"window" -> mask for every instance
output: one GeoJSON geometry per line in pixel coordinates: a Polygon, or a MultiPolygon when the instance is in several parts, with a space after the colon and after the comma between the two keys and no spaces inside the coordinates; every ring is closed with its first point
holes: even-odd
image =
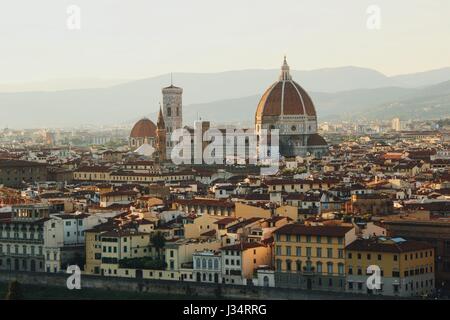
{"type": "Polygon", "coordinates": [[[279,258],[276,262],[276,269],[278,270],[282,270],[282,262],[279,258]]]}
{"type": "Polygon", "coordinates": [[[353,267],[351,266],[349,266],[348,270],[348,274],[351,275],[353,275],[353,267]]]}
{"type": "Polygon", "coordinates": [[[322,248],[318,248],[316,249],[317,253],[317,257],[322,257],[322,248]]]}
{"type": "Polygon", "coordinates": [[[327,256],[328,258],[332,258],[333,256],[333,249],[331,248],[327,248],[327,256]]]}
{"type": "Polygon", "coordinates": [[[348,259],[352,259],[352,253],[348,253],[348,259]]]}
{"type": "Polygon", "coordinates": [[[311,257],[311,247],[307,247],[306,249],[306,253],[307,257],[311,257]]]}
{"type": "Polygon", "coordinates": [[[380,254],[379,253],[377,259],[378,257],[378,261],[381,261],[382,259],[382,255],[380,254]]]}
{"type": "Polygon", "coordinates": [[[282,255],[281,248],[282,247],[278,245],[277,247],[276,245],[276,255],[282,255]]]}
{"type": "Polygon", "coordinates": [[[322,273],[323,271],[322,264],[323,263],[319,261],[318,263],[317,261],[317,273],[322,273]]]}
{"type": "Polygon", "coordinates": [[[321,236],[317,236],[317,243],[321,243],[321,236]]]}
{"type": "Polygon", "coordinates": [[[288,246],[286,248],[286,255],[289,256],[291,255],[291,248],[292,247],[288,246]]]}
{"type": "Polygon", "coordinates": [[[296,256],[300,257],[301,255],[301,247],[296,247],[296,256]]]}
{"type": "Polygon", "coordinates": [[[343,275],[345,273],[344,270],[344,265],[343,263],[339,263],[338,266],[338,271],[339,275],[343,275]]]}
{"type": "Polygon", "coordinates": [[[396,255],[393,256],[394,261],[398,261],[398,256],[396,255]]]}
{"type": "Polygon", "coordinates": [[[333,274],[333,263],[329,262],[327,264],[327,273],[329,274],[333,274]]]}

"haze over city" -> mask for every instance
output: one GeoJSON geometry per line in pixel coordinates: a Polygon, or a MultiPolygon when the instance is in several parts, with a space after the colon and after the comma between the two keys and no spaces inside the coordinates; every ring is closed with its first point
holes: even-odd
{"type": "Polygon", "coordinates": [[[0,49],[2,53],[0,81],[1,85],[16,84],[9,89],[18,90],[33,88],[29,83],[51,80],[57,89],[57,82],[69,79],[84,79],[87,87],[99,85],[104,82],[91,79],[104,79],[106,83],[150,77],[171,72],[216,72],[249,69],[273,69],[284,53],[289,55],[291,64],[300,70],[347,66],[351,65],[374,69],[389,76],[431,70],[449,66],[450,46],[447,36],[450,30],[446,16],[450,10],[450,2],[443,0],[428,2],[417,0],[387,1],[349,0],[344,4],[331,0],[321,1],[303,0],[265,1],[243,1],[233,0],[220,2],[203,0],[184,1],[138,0],[130,4],[121,0],[33,1],[3,1],[0,7],[0,49]],[[69,30],[66,25],[68,17],[67,9],[71,4],[80,7],[81,26],[80,30],[69,30]],[[375,4],[381,11],[380,29],[374,30],[367,29],[368,7],[375,4]]]}

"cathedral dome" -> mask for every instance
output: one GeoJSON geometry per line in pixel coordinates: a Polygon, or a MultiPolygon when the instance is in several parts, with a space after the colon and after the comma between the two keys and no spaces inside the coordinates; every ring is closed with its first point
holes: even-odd
{"type": "Polygon", "coordinates": [[[146,118],[143,118],[136,123],[133,128],[130,135],[130,138],[141,138],[156,137],[156,125],[150,120],[146,118]]]}
{"type": "Polygon", "coordinates": [[[283,115],[292,116],[298,115],[303,116],[316,116],[316,111],[312,100],[304,89],[291,78],[288,65],[285,58],[281,74],[279,81],[273,84],[263,95],[258,105],[256,112],[256,118],[261,119],[265,116],[279,116],[283,115]]]}

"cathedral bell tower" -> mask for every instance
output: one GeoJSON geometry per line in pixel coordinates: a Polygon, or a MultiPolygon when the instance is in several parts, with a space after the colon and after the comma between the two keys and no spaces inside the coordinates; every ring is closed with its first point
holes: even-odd
{"type": "Polygon", "coordinates": [[[163,99],[163,115],[167,137],[166,142],[166,159],[170,159],[172,149],[174,145],[170,138],[172,133],[176,130],[182,128],[182,97],[183,89],[175,86],[172,83],[170,86],[162,89],[163,99]]]}

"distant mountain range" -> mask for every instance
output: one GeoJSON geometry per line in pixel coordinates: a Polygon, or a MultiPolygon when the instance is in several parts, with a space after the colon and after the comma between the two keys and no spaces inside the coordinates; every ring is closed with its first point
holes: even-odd
{"type": "MultiPolygon", "coordinates": [[[[381,118],[387,119],[397,116],[404,118],[440,118],[450,115],[450,68],[446,68],[413,74],[388,77],[374,70],[355,67],[342,67],[305,71],[293,71],[293,78],[309,92],[315,103],[320,120],[338,119],[381,118]]],[[[90,124],[94,125],[131,124],[142,116],[147,116],[155,120],[161,97],[161,88],[168,85],[170,78],[169,74],[106,87],[70,90],[0,93],[0,127],[63,127],[90,124]]],[[[214,122],[253,123],[255,108],[262,94],[278,78],[279,70],[245,70],[206,74],[180,73],[174,74],[174,83],[184,89],[184,119],[187,124],[200,117],[214,122]]]]}

